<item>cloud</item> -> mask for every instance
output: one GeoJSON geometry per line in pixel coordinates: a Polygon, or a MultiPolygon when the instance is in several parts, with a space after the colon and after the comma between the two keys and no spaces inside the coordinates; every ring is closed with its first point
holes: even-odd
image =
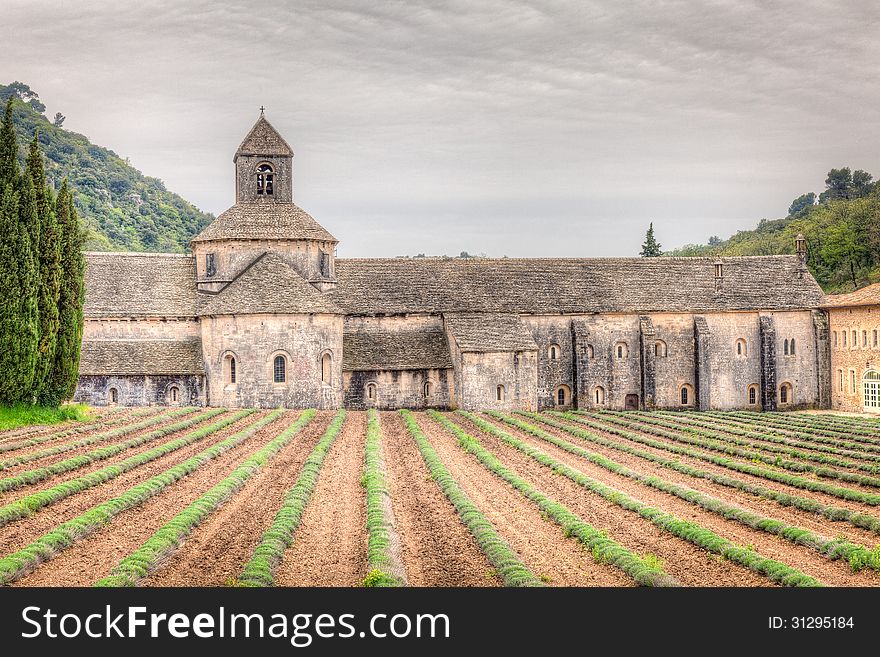
{"type": "Polygon", "coordinates": [[[231,156],[261,106],[295,149],[295,199],[342,240],[340,254],[360,256],[426,252],[484,251],[494,255],[624,255],[635,254],[649,220],[665,247],[752,227],[759,218],[783,215],[791,199],[807,190],[819,190],[829,167],[848,165],[880,174],[876,145],[868,138],[880,128],[880,103],[871,72],[880,52],[880,6],[872,2],[510,2],[506,1],[361,3],[336,0],[285,3],[208,1],[120,3],[85,1],[74,3],[10,2],[5,17],[16,39],[0,43],[0,80],[22,79],[39,92],[51,111],[62,110],[68,126],[130,158],[133,164],[204,208],[218,213],[233,202],[231,156]],[[22,43],[39,44],[40,58],[22,58],[22,43]]]}

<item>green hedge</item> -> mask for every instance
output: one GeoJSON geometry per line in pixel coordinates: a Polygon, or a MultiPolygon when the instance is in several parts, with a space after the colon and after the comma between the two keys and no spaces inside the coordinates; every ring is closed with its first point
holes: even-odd
{"type": "MultiPolygon", "coordinates": [[[[305,410],[296,421],[261,448],[254,452],[224,479],[205,493],[159,529],[139,548],[120,561],[107,576],[93,584],[99,587],[126,587],[135,586],[157,568],[161,562],[174,553],[186,537],[211,514],[245,485],[248,480],[274,458],[315,416],[316,410],[305,410]]],[[[264,419],[271,423],[283,415],[284,410],[276,410],[264,419]]]]}
{"type": "Polygon", "coordinates": [[[346,416],[345,409],[340,409],[305,462],[295,483],[290,489],[268,530],[264,533],[260,542],[238,580],[239,585],[257,587],[274,585],[274,573],[286,549],[292,544],[296,532],[315,489],[325,459],[344,423],[346,416]]]}
{"type": "Polygon", "coordinates": [[[409,432],[416,443],[433,480],[435,481],[454,507],[462,522],[473,536],[482,551],[498,573],[506,586],[521,587],[539,587],[544,585],[523,562],[518,555],[497,532],[492,524],[463,491],[445,466],[415,420],[413,413],[402,409],[400,413],[409,432]]]}
{"type": "Polygon", "coordinates": [[[589,549],[594,559],[601,563],[609,563],[620,569],[640,585],[651,586],[679,586],[679,582],[663,570],[659,565],[652,563],[624,547],[599,530],[586,523],[563,505],[551,499],[503,464],[475,438],[466,433],[462,428],[437,411],[428,411],[428,415],[455,436],[463,449],[476,457],[485,468],[508,483],[539,508],[551,519],[563,528],[565,535],[574,537],[589,549]]]}

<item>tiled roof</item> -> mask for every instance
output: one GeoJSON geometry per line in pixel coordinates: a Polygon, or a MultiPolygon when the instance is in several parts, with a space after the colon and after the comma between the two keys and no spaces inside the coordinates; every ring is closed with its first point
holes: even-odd
{"type": "Polygon", "coordinates": [[[80,364],[79,375],[149,375],[204,374],[201,344],[199,340],[176,341],[172,340],[83,340],[80,364]]]}
{"type": "Polygon", "coordinates": [[[262,114],[256,122],[237,150],[235,157],[240,155],[293,156],[293,150],[262,114]]]}
{"type": "Polygon", "coordinates": [[[86,294],[84,312],[87,317],[180,316],[195,316],[198,294],[196,289],[194,260],[191,256],[163,254],[105,252],[91,252],[85,254],[86,265],[85,280],[86,294]]]}
{"type": "Polygon", "coordinates": [[[848,307],[874,305],[880,305],[880,283],[876,283],[850,293],[833,295],[827,295],[822,306],[827,308],[842,307],[848,307]]]}
{"type": "Polygon", "coordinates": [[[275,253],[265,253],[259,257],[231,283],[216,295],[206,296],[198,315],[273,314],[307,314],[318,313],[343,314],[341,309],[309,283],[289,264],[275,253]]]}
{"type": "Polygon", "coordinates": [[[438,330],[387,332],[359,331],[345,332],[343,336],[343,371],[405,370],[414,369],[435,369],[452,368],[452,363],[445,334],[438,330]]]}
{"type": "Polygon", "coordinates": [[[443,315],[446,325],[453,336],[460,351],[464,353],[473,352],[531,351],[538,350],[532,336],[518,315],[481,313],[451,314],[443,315]]]}
{"type": "Polygon", "coordinates": [[[255,201],[239,202],[221,214],[198,235],[191,242],[233,239],[274,239],[311,240],[337,242],[336,238],[323,228],[313,217],[291,202],[269,201],[255,201]]]}
{"type": "Polygon", "coordinates": [[[335,271],[338,283],[336,289],[328,293],[348,314],[377,314],[471,312],[542,314],[598,312],[690,312],[816,308],[825,297],[810,273],[799,276],[800,264],[798,256],[758,256],[725,258],[691,258],[483,259],[402,258],[388,259],[337,259],[335,271]],[[720,289],[716,291],[715,262],[722,262],[723,272],[720,289]]]}

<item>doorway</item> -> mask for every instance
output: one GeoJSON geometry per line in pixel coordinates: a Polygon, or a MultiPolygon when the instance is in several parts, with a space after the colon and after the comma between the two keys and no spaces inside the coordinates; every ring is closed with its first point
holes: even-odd
{"type": "Polygon", "coordinates": [[[625,410],[639,410],[639,396],[636,394],[627,394],[625,398],[625,410]]]}

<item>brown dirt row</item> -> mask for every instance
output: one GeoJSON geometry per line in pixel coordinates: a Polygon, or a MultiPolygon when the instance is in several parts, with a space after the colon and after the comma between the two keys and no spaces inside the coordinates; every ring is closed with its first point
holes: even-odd
{"type": "Polygon", "coordinates": [[[455,509],[432,478],[415,442],[409,434],[399,414],[394,412],[381,413],[387,481],[402,546],[402,557],[410,586],[501,586],[502,582],[498,576],[485,576],[494,569],[488,559],[480,549],[472,535],[462,523],[455,509]]]}
{"type": "MultiPolygon", "coordinates": [[[[534,574],[552,586],[635,586],[633,580],[611,564],[597,563],[586,548],[574,538],[566,538],[559,526],[543,516],[539,509],[506,483],[487,471],[476,459],[459,448],[453,436],[425,415],[418,415],[418,423],[440,458],[458,484],[534,574]]],[[[487,580],[496,575],[489,570],[486,574],[487,580]]]]}
{"type": "MultiPolygon", "coordinates": [[[[697,477],[693,477],[655,464],[643,458],[581,440],[559,429],[534,422],[542,430],[587,450],[607,457],[636,471],[656,476],[670,482],[686,486],[724,500],[753,512],[800,526],[827,537],[846,536],[849,540],[871,547],[880,542],[880,537],[872,532],[841,522],[835,522],[823,516],[791,507],[697,477]]],[[[801,497],[814,498],[814,493],[780,485],[768,480],[763,480],[720,468],[715,468],[701,461],[687,463],[687,459],[678,459],[682,462],[705,471],[715,471],[735,479],[754,482],[771,489],[783,492],[798,491],[801,497]]],[[[621,441],[654,453],[659,452],[645,446],[621,441]]],[[[545,441],[540,441],[539,448],[550,444],[545,441]]],[[[504,428],[513,428],[506,424],[504,428]]]]}
{"type": "MultiPolygon", "coordinates": [[[[50,443],[56,439],[65,437],[72,430],[82,426],[97,425],[103,425],[111,421],[120,423],[133,418],[135,407],[117,414],[106,414],[102,416],[97,416],[81,422],[67,421],[57,424],[32,426],[0,432],[0,444],[29,440],[35,438],[49,438],[43,444],[50,443]]],[[[162,407],[156,407],[155,414],[166,409],[162,407]]],[[[135,419],[145,419],[155,413],[151,413],[135,419]]],[[[3,453],[13,453],[20,448],[15,448],[3,453]]]]}
{"type": "MultiPolygon", "coordinates": [[[[231,472],[254,451],[276,436],[282,430],[288,419],[283,416],[258,431],[242,443],[178,481],[141,505],[121,513],[97,531],[41,565],[38,569],[16,582],[15,586],[87,586],[108,575],[109,571],[124,557],[141,546],[156,530],[231,472]]],[[[255,413],[233,427],[217,433],[227,437],[263,417],[266,413],[255,413]]],[[[119,487],[114,494],[121,494],[125,490],[119,487]]]]}
{"type": "MultiPolygon", "coordinates": [[[[770,458],[780,458],[816,467],[827,467],[838,471],[849,472],[866,476],[880,477],[880,473],[875,474],[862,470],[857,467],[832,464],[825,464],[817,461],[771,451],[774,448],[792,449],[801,451],[810,456],[826,456],[839,459],[861,465],[877,466],[880,470],[880,462],[872,461],[855,456],[831,454],[815,450],[809,447],[793,447],[751,437],[745,438],[738,436],[722,428],[706,429],[716,433],[721,433],[732,438],[749,440],[754,445],[737,445],[729,442],[730,447],[756,451],[770,458]]],[[[667,427],[657,427],[684,436],[693,438],[698,436],[681,429],[671,429],[667,427]]],[[[669,421],[681,426],[699,430],[701,427],[679,422],[673,419],[669,421]]],[[[869,486],[866,488],[876,491],[876,487],[869,486]]],[[[707,436],[707,438],[718,441],[719,439],[707,436]]],[[[817,442],[816,446],[820,446],[817,442]]]]}
{"type": "MultiPolygon", "coordinates": [[[[60,483],[101,469],[176,439],[199,428],[213,423],[232,414],[231,411],[206,418],[185,429],[172,433],[157,440],[126,450],[108,459],[94,461],[80,468],[52,476],[47,479],[27,485],[17,489],[0,493],[0,505],[4,505],[29,494],[52,487],[60,483]]],[[[94,447],[86,446],[65,454],[65,458],[72,458],[78,454],[90,451],[94,447]]],[[[39,466],[32,468],[18,468],[18,472],[33,469],[39,466]]],[[[12,476],[12,472],[8,473],[4,472],[4,476],[12,476]]]]}
{"type": "MultiPolygon", "coordinates": [[[[597,466],[585,459],[569,453],[529,434],[492,419],[487,420],[552,457],[594,479],[675,516],[695,523],[743,546],[753,546],[761,555],[787,564],[827,584],[835,586],[880,586],[880,573],[868,570],[857,573],[853,573],[846,562],[839,561],[833,562],[808,547],[795,545],[779,537],[746,526],[703,509],[677,497],[650,487],[597,466]]],[[[644,474],[655,474],[649,469],[641,469],[638,464],[621,463],[644,474]]],[[[620,464],[623,459],[614,459],[620,464]]]]}
{"type": "MultiPolygon", "coordinates": [[[[0,554],[6,554],[17,550],[43,535],[59,524],[76,517],[96,505],[109,500],[131,487],[164,471],[202,451],[212,444],[256,420],[257,414],[253,414],[216,433],[149,463],[127,472],[114,479],[63,499],[38,511],[33,515],[11,523],[0,529],[0,554]]],[[[44,481],[42,490],[53,484],[44,481]]],[[[23,496],[33,491],[17,491],[23,496]]],[[[227,417],[231,412],[216,417],[227,417]]]]}
{"type": "MultiPolygon", "coordinates": [[[[151,432],[194,417],[197,413],[177,417],[167,418],[146,428],[133,431],[73,448],[67,451],[42,457],[20,464],[10,466],[0,471],[0,477],[13,476],[21,472],[45,467],[90,451],[130,440],[151,432]]],[[[111,430],[122,429],[126,426],[138,424],[148,418],[138,418],[125,425],[109,428],[100,428],[72,436],[71,440],[60,443],[53,442],[40,444],[21,451],[15,451],[0,455],[0,461],[10,458],[30,455],[46,449],[77,442],[111,430]]],[[[157,441],[150,441],[149,445],[155,445],[157,441]]],[[[131,453],[127,450],[120,454],[131,453]]]]}
{"type": "Polygon", "coordinates": [[[501,461],[548,496],[563,504],[582,519],[598,529],[607,531],[609,536],[625,547],[641,555],[652,554],[661,560],[667,572],[686,586],[768,586],[773,584],[767,579],[745,568],[722,559],[686,541],[664,532],[648,521],[590,492],[568,479],[553,472],[536,461],[481,430],[461,417],[452,418],[475,437],[501,461]]]}
{"type": "MultiPolygon", "coordinates": [[[[306,459],[328,426],[335,413],[324,411],[319,413],[267,464],[188,537],[161,567],[143,582],[143,586],[227,586],[238,577],[279,509],[288,490],[295,482],[306,459]]],[[[278,432],[292,424],[300,414],[294,411],[286,413],[285,425],[278,428],[278,432]]]]}
{"type": "MultiPolygon", "coordinates": [[[[825,504],[842,507],[880,517],[880,507],[842,499],[825,493],[809,491],[758,476],[743,473],[692,457],[674,453],[635,442],[608,431],[594,429],[585,425],[574,422],[568,422],[571,426],[595,433],[607,439],[617,441],[655,454],[667,458],[672,458],[695,468],[713,472],[770,488],[793,495],[812,498],[825,504]]],[[[806,473],[797,473],[788,471],[765,464],[746,464],[776,471],[789,476],[796,476],[806,479],[810,479],[839,487],[858,489],[858,487],[845,482],[813,477],[806,473]]],[[[655,435],[639,432],[635,432],[649,439],[665,442],[655,435]]],[[[725,456],[717,452],[706,452],[713,456],[725,456]]],[[[575,438],[575,444],[581,439],[575,438]]],[[[568,421],[560,419],[564,424],[568,421]]]]}
{"type": "Polygon", "coordinates": [[[325,458],[316,486],[291,545],[285,552],[276,572],[276,583],[280,586],[359,586],[367,572],[366,500],[364,488],[361,483],[363,467],[367,416],[365,412],[349,412],[344,425],[325,458]]]}

